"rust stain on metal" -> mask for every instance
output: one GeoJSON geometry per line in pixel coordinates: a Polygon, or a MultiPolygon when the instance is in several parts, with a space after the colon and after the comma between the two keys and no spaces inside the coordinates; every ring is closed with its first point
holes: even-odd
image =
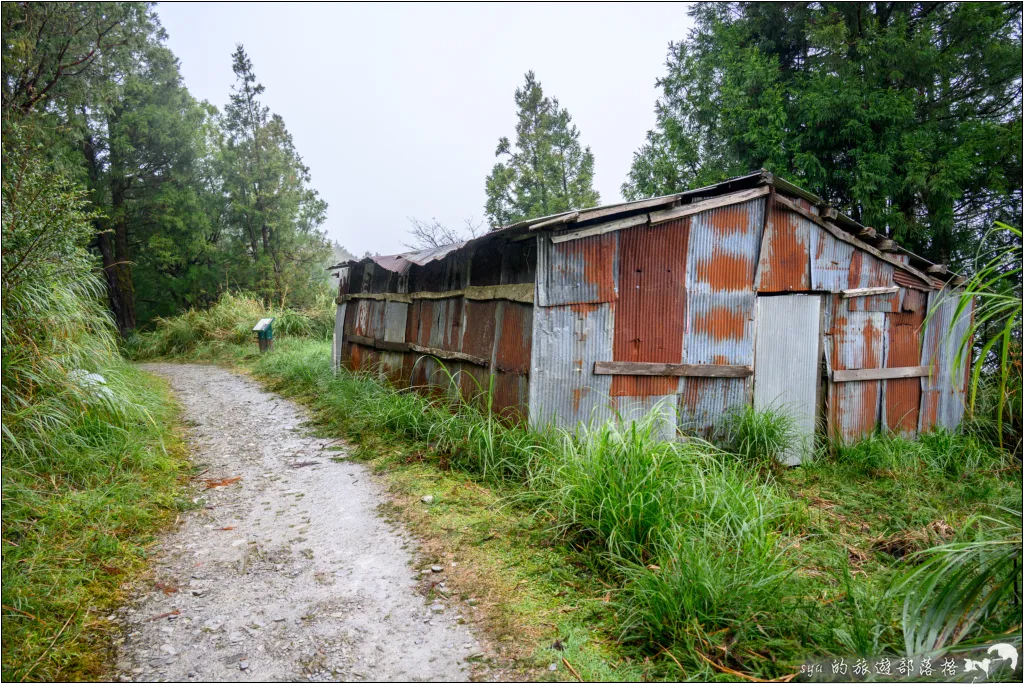
{"type": "MultiPolygon", "coordinates": [[[[850,261],[849,287],[856,288],[890,287],[895,284],[893,279],[895,270],[893,266],[871,255],[859,250],[855,250],[850,261]]],[[[899,292],[890,294],[851,298],[848,304],[850,310],[893,312],[899,311],[899,292]]]]}
{"type": "Polygon", "coordinates": [[[905,312],[923,312],[926,307],[926,296],[924,292],[920,290],[908,288],[904,288],[902,291],[903,296],[901,309],[905,312]]]}
{"type": "MultiPolygon", "coordinates": [[[[630,361],[680,363],[682,358],[686,300],[685,292],[687,251],[690,227],[689,219],[685,218],[653,228],[640,226],[622,231],[620,238],[620,303],[617,308],[613,339],[613,361],[630,361]]],[[[611,396],[650,396],[672,394],[678,388],[679,378],[664,377],[614,376],[611,385],[611,396]]]]}
{"type": "Polygon", "coordinates": [[[568,247],[577,250],[578,257],[582,260],[584,267],[583,277],[586,282],[597,286],[597,297],[599,302],[610,301],[615,298],[615,275],[614,271],[616,251],[616,234],[605,234],[557,245],[556,247],[568,247]]]}
{"type": "MultiPolygon", "coordinates": [[[[849,301],[833,294],[829,304],[831,323],[826,341],[830,348],[829,353],[832,370],[849,370],[882,367],[883,352],[885,339],[884,313],[847,310],[849,301]]],[[[881,380],[829,383],[828,425],[830,433],[835,437],[847,442],[868,436],[875,430],[880,414],[881,380]]]]}
{"type": "Polygon", "coordinates": [[[747,203],[708,211],[708,222],[716,234],[724,237],[734,234],[747,232],[747,203]]]}
{"type": "Polygon", "coordinates": [[[501,330],[497,345],[496,359],[498,368],[503,371],[524,375],[529,374],[532,348],[532,333],[533,317],[532,306],[518,303],[506,302],[502,313],[501,330]]]}
{"type": "MultiPolygon", "coordinates": [[[[888,315],[886,367],[903,367],[921,365],[921,333],[924,321],[924,312],[915,313],[893,313],[888,315]]],[[[921,380],[917,378],[886,380],[885,393],[885,416],[888,429],[905,436],[913,436],[918,428],[921,399],[921,380]]]]}
{"type": "Polygon", "coordinates": [[[612,302],[616,297],[616,258],[618,235],[614,233],[604,234],[555,244],[545,240],[545,256],[543,260],[545,268],[541,301],[545,306],[581,303],[612,302]]]}
{"type": "Polygon", "coordinates": [[[714,255],[712,260],[699,262],[696,266],[696,277],[715,291],[733,291],[750,288],[753,276],[751,272],[752,262],[750,256],[724,253],[714,255]]]}
{"type": "Polygon", "coordinates": [[[572,390],[572,402],[574,413],[579,413],[580,404],[585,395],[590,393],[590,389],[586,387],[576,388],[572,390]]]}
{"type": "Polygon", "coordinates": [[[910,274],[900,269],[894,269],[893,278],[894,282],[900,286],[925,291],[933,289],[931,285],[910,274]]]}
{"type": "Polygon", "coordinates": [[[692,322],[691,334],[705,335],[716,341],[744,339],[749,316],[748,312],[725,305],[701,312],[693,317],[692,322]]]}
{"type": "Polygon", "coordinates": [[[434,315],[433,310],[435,301],[427,300],[418,300],[419,310],[419,333],[416,340],[421,346],[430,346],[431,335],[434,315]]]}
{"type": "Polygon", "coordinates": [[[461,352],[482,358],[490,359],[493,350],[495,331],[495,311],[497,303],[493,301],[466,301],[465,306],[466,327],[463,335],[461,352]]]}
{"type": "Polygon", "coordinates": [[[810,231],[818,229],[813,224],[794,213],[776,205],[771,210],[761,261],[761,277],[759,290],[765,292],[806,291],[810,289],[810,231]]]}
{"type": "Polygon", "coordinates": [[[493,393],[491,399],[493,412],[512,422],[526,422],[529,391],[529,381],[527,376],[510,373],[497,373],[494,377],[493,393]]]}

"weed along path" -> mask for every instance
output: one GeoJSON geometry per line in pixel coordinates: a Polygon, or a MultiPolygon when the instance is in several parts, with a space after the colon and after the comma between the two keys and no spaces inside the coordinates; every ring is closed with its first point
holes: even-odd
{"type": "Polygon", "coordinates": [[[461,621],[457,605],[427,601],[418,589],[444,580],[444,567],[427,565],[420,580],[414,539],[376,514],[385,498],[362,465],[345,461],[336,443],[304,434],[302,408],[260,389],[255,382],[214,366],[154,364],[145,367],[168,378],[185,408],[196,464],[200,470],[197,494],[205,505],[182,516],[180,523],[160,541],[151,578],[135,600],[115,615],[125,628],[117,646],[117,668],[122,680],[210,681],[467,680],[482,653],[476,638],[461,621]]]}

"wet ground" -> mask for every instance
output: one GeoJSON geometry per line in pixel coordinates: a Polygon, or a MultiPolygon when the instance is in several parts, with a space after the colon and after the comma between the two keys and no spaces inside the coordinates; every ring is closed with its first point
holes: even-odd
{"type": "Polygon", "coordinates": [[[144,368],[167,377],[184,407],[194,461],[200,471],[195,484],[201,507],[185,514],[163,540],[154,560],[155,574],[131,603],[109,618],[122,622],[124,638],[118,645],[117,672],[125,681],[334,681],[456,681],[468,679],[484,652],[462,619],[457,602],[426,600],[421,587],[443,581],[445,568],[417,558],[415,540],[398,527],[382,519],[376,510],[386,497],[363,465],[346,461],[338,442],[311,436],[302,426],[306,417],[302,408],[263,390],[253,381],[212,365],[150,364],[144,368]]]}

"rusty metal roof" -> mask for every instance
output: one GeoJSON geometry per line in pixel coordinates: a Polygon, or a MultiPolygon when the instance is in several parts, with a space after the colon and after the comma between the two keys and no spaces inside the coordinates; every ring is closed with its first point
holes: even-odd
{"type": "MultiPolygon", "coordinates": [[[[621,219],[641,214],[649,210],[677,206],[760,186],[771,186],[779,193],[804,200],[814,207],[818,215],[812,218],[825,220],[870,247],[870,240],[893,242],[882,236],[873,237],[872,230],[828,205],[818,196],[768,171],[762,170],[704,187],[659,197],[623,202],[522,220],[493,230],[481,236],[460,243],[384,256],[373,256],[341,263],[327,269],[332,270],[361,262],[372,261],[387,270],[405,274],[412,265],[422,266],[469,246],[500,238],[506,239],[541,230],[571,230],[614,219],[621,219]]],[[[935,264],[897,245],[889,244],[886,249],[894,249],[906,258],[908,270],[927,269],[935,264]]],[[[946,279],[959,277],[952,271],[938,275],[946,279]]]]}

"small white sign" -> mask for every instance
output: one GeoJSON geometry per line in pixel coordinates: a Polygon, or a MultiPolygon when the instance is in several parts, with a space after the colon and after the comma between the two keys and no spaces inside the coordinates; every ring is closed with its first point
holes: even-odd
{"type": "Polygon", "coordinates": [[[275,318],[263,318],[254,326],[253,331],[262,331],[269,327],[272,322],[275,318]]]}

